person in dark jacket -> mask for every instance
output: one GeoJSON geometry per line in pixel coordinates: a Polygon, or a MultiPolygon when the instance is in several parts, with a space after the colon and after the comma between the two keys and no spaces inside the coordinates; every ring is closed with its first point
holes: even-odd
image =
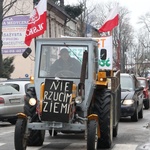
{"type": "Polygon", "coordinates": [[[51,76],[71,76],[69,77],[75,76],[80,77],[81,65],[81,64],[77,59],[70,57],[69,52],[67,48],[63,48],[62,50],[61,48],[60,54],[60,58],[55,61],[52,65],[50,69],[50,72],[51,76]]]}

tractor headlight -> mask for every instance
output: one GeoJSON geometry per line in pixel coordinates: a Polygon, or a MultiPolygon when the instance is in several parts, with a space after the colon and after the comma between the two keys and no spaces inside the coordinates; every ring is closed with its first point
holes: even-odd
{"type": "Polygon", "coordinates": [[[30,98],[29,100],[29,104],[32,106],[34,106],[36,103],[36,99],[34,98],[30,98]]]}
{"type": "Polygon", "coordinates": [[[77,96],[75,99],[75,101],[77,104],[81,104],[82,102],[82,97],[81,96],[77,96]]]}
{"type": "Polygon", "coordinates": [[[125,105],[132,105],[134,102],[134,100],[133,100],[127,99],[129,100],[124,100],[123,103],[125,105]]]}

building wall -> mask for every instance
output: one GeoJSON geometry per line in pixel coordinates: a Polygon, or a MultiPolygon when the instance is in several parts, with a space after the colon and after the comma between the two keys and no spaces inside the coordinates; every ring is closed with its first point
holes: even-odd
{"type": "MultiPolygon", "coordinates": [[[[11,78],[25,77],[26,74],[29,75],[33,74],[34,63],[33,62],[30,58],[25,59],[22,57],[22,53],[27,47],[24,43],[25,28],[27,27],[17,24],[19,23],[19,19],[17,23],[17,21],[11,21],[11,20],[14,17],[11,17],[7,18],[6,18],[8,23],[10,23],[10,25],[6,25],[6,26],[1,29],[3,29],[3,33],[8,33],[9,29],[11,34],[10,33],[9,40],[7,36],[3,36],[3,42],[4,44],[2,48],[3,49],[2,54],[3,52],[3,58],[14,56],[15,57],[14,62],[15,69],[13,73],[11,74],[11,78]],[[10,47],[7,43],[7,45],[5,45],[5,42],[14,42],[14,43],[14,44],[10,44],[10,47]],[[17,33],[21,35],[23,37],[19,37],[12,35],[16,33],[17,35],[17,33]],[[15,46],[15,42],[19,42],[23,44],[16,44],[15,46]],[[8,49],[8,52],[5,51],[8,49]],[[20,52],[18,51],[19,49],[20,51],[20,52]],[[10,19],[10,21],[8,20],[9,19],[10,19]],[[14,26],[13,24],[14,22],[14,26]],[[4,30],[5,28],[5,32],[4,30]],[[14,41],[13,40],[14,37],[14,41]]],[[[24,14],[29,14],[27,15],[28,17],[33,9],[33,4],[31,0],[27,0],[25,1],[21,0],[17,0],[17,1],[7,14],[4,16],[7,17],[13,15],[19,14],[23,14],[19,17],[22,19],[20,21],[25,19],[22,18],[26,16],[24,14]]],[[[11,2],[11,0],[4,0],[4,6],[5,6],[11,2]]],[[[34,41],[31,43],[31,47],[34,47],[34,41]]],[[[34,49],[33,52],[30,54],[34,56],[34,49]]]]}
{"type": "MultiPolygon", "coordinates": [[[[66,36],[77,36],[76,31],[76,23],[75,21],[71,19],[70,21],[66,23],[66,20],[68,16],[64,13],[62,9],[59,8],[53,4],[51,4],[51,0],[48,0],[47,22],[47,29],[43,35],[39,36],[40,37],[61,37],[62,35],[66,36]]],[[[14,56],[15,56],[14,64],[15,68],[14,72],[11,74],[11,78],[26,77],[26,75],[30,76],[34,75],[34,65],[35,47],[35,43],[34,38],[31,43],[30,47],[32,50],[30,57],[26,58],[26,59],[22,57],[22,53],[4,54],[3,53],[3,58],[14,56]]],[[[18,0],[17,2],[7,15],[11,15],[15,13],[19,13],[17,8],[15,7],[21,8],[24,14],[28,14],[28,16],[29,16],[33,9],[33,5],[32,0],[28,0],[24,1],[22,0],[18,0]]],[[[4,0],[4,2],[6,2],[10,3],[11,0],[4,0]]],[[[26,44],[24,49],[27,48],[26,44]]],[[[24,35],[22,36],[25,36],[25,32],[24,30],[24,35]]],[[[23,39],[25,38],[23,37],[22,37],[23,39]]]]}

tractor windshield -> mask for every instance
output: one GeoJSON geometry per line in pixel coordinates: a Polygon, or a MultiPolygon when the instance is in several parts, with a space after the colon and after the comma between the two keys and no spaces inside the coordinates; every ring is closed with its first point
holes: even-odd
{"type": "Polygon", "coordinates": [[[57,77],[64,78],[80,78],[81,68],[83,57],[83,53],[85,50],[89,50],[87,46],[67,46],[67,47],[63,45],[42,45],[40,62],[39,67],[39,77],[48,77],[53,78],[57,77]]]}

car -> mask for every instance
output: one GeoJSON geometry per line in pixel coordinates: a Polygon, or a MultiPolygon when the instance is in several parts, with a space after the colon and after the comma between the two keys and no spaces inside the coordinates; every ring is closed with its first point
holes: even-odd
{"type": "Polygon", "coordinates": [[[30,84],[30,79],[28,78],[13,78],[15,79],[10,79],[3,81],[0,82],[0,84],[7,85],[5,84],[10,85],[13,87],[21,93],[25,95],[27,91],[28,87],[30,87],[31,83],[30,84]]]}
{"type": "Polygon", "coordinates": [[[139,118],[143,118],[143,90],[144,88],[140,86],[139,82],[134,74],[122,73],[120,75],[121,93],[121,117],[131,117],[131,120],[135,122],[137,122],[139,118]]]}
{"type": "Polygon", "coordinates": [[[15,124],[17,119],[17,113],[22,112],[23,112],[24,102],[24,96],[26,96],[22,93],[21,93],[10,85],[2,85],[1,83],[0,88],[0,121],[4,121],[9,122],[12,124],[15,124]]]}
{"type": "Polygon", "coordinates": [[[139,81],[141,86],[143,86],[144,90],[143,88],[143,99],[144,107],[145,109],[149,109],[150,105],[150,101],[149,88],[148,80],[144,77],[137,77],[138,81],[139,81]]]}

